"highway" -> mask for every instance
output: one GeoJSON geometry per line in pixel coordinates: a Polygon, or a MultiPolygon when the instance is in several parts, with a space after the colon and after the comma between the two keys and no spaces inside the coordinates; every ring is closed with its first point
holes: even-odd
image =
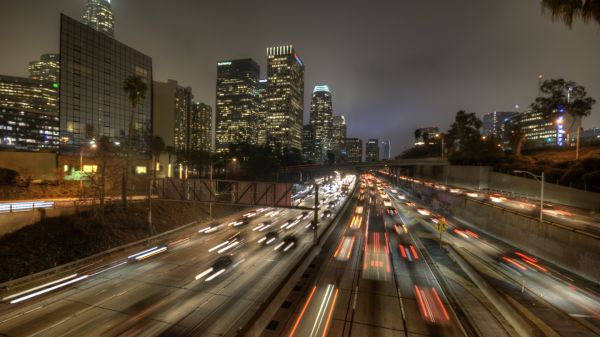
{"type": "MultiPolygon", "coordinates": [[[[490,192],[463,188],[404,176],[399,176],[402,180],[433,189],[450,192],[459,195],[464,195],[465,197],[493,204],[497,206],[538,218],[539,214],[540,204],[539,200],[529,200],[522,198],[516,198],[509,195],[496,192],[490,192]]],[[[544,202],[543,216],[545,220],[551,221],[584,231],[596,235],[600,235],[600,215],[590,213],[590,211],[564,205],[547,202],[544,202]]],[[[389,174],[386,172],[380,171],[380,173],[389,174]]]]}
{"type": "MultiPolygon", "coordinates": [[[[372,185],[358,196],[358,200],[351,204],[355,211],[342,217],[342,223],[324,247],[322,257],[316,259],[314,279],[308,282],[303,295],[292,311],[283,309],[275,316],[282,321],[283,328],[264,332],[263,337],[280,336],[292,337],[339,336],[464,336],[445,295],[430,267],[423,259],[421,250],[412,240],[411,235],[401,229],[397,233],[395,225],[400,222],[398,214],[386,214],[379,192],[372,185]],[[402,245],[406,249],[403,254],[398,247],[402,245]]],[[[296,297],[290,293],[290,298],[296,297]]]]}
{"type": "MultiPolygon", "coordinates": [[[[3,293],[0,308],[0,336],[227,336],[233,336],[238,329],[244,325],[290,267],[290,261],[304,253],[312,244],[312,231],[307,227],[312,218],[312,212],[289,209],[260,209],[227,222],[199,228],[195,235],[174,239],[166,244],[143,250],[103,268],[92,270],[80,270],[75,274],[25,293],[3,293]]],[[[320,196],[327,205],[331,202],[330,212],[335,213],[343,203],[339,189],[339,181],[335,181],[335,186],[320,188],[320,196]]],[[[301,204],[306,207],[315,201],[307,196],[301,204]]],[[[320,223],[323,227],[331,220],[331,215],[320,223]]],[[[327,211],[322,208],[321,216],[327,211]]]]}
{"type": "MultiPolygon", "coordinates": [[[[465,250],[471,260],[492,286],[509,296],[548,327],[562,336],[600,336],[600,293],[597,285],[590,282],[536,257],[523,250],[514,247],[479,232],[476,225],[454,218],[450,215],[445,217],[448,227],[443,239],[457,249],[465,250]]],[[[399,189],[396,193],[390,192],[391,196],[400,206],[403,223],[413,226],[420,226],[422,237],[437,235],[436,227],[441,215],[436,214],[413,198],[406,200],[409,192],[399,189]]]]}

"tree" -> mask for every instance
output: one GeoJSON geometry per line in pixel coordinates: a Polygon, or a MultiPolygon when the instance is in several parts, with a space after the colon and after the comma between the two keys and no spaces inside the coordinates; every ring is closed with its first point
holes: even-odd
{"type": "Polygon", "coordinates": [[[509,127],[508,135],[511,143],[512,149],[512,154],[517,158],[521,158],[521,152],[526,136],[525,132],[522,129],[520,125],[511,123],[509,127]]]}
{"type": "Polygon", "coordinates": [[[127,77],[123,85],[123,89],[128,96],[132,109],[130,114],[127,139],[126,163],[124,167],[121,198],[123,209],[126,210],[127,206],[128,182],[131,169],[132,153],[132,146],[134,118],[137,107],[145,97],[148,87],[141,76],[133,75],[127,77]]]}
{"type": "Polygon", "coordinates": [[[571,28],[574,19],[580,19],[586,23],[593,20],[600,24],[600,0],[542,0],[542,11],[550,10],[552,20],[562,20],[567,27],[571,28]]]}
{"type": "Polygon", "coordinates": [[[479,131],[482,125],[481,120],[473,113],[467,113],[463,110],[461,110],[456,113],[455,121],[451,126],[445,137],[447,146],[449,149],[450,154],[457,153],[464,151],[467,146],[480,140],[481,139],[481,135],[479,131]]]}
{"type": "Polygon", "coordinates": [[[545,118],[554,120],[562,114],[566,113],[572,117],[571,123],[567,129],[567,141],[570,141],[570,133],[574,124],[577,120],[590,115],[592,106],[596,101],[591,97],[587,97],[587,93],[584,87],[579,85],[572,81],[566,81],[563,79],[550,79],[543,82],[540,88],[541,96],[536,98],[531,105],[531,111],[541,113],[545,118]]]}

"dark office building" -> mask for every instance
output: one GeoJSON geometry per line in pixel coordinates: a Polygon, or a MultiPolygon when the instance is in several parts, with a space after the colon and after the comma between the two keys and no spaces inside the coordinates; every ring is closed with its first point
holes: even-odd
{"type": "Polygon", "coordinates": [[[93,28],[65,15],[61,15],[60,56],[60,122],[61,152],[68,152],[79,149],[80,145],[105,135],[118,146],[124,145],[127,139],[132,108],[127,94],[123,89],[123,83],[129,76],[136,75],[141,77],[148,87],[145,97],[136,108],[133,117],[133,147],[137,153],[148,153],[147,141],[152,132],[152,62],[151,58],[93,28]]]}
{"type": "Polygon", "coordinates": [[[240,60],[222,61],[217,63],[217,77],[215,117],[216,121],[216,152],[227,152],[230,143],[245,142],[252,144],[258,144],[259,112],[259,85],[260,67],[253,59],[242,59],[240,60]]]}
{"type": "Polygon", "coordinates": [[[59,141],[59,119],[58,115],[39,112],[20,110],[22,109],[0,107],[0,149],[8,149],[22,151],[38,151],[49,150],[54,151],[58,149],[59,141]]]}
{"type": "Polygon", "coordinates": [[[368,162],[379,161],[380,148],[379,147],[379,140],[377,139],[369,139],[367,142],[365,151],[366,153],[366,159],[364,159],[368,162]]]}
{"type": "Polygon", "coordinates": [[[301,60],[291,45],[267,48],[267,74],[268,78],[267,89],[267,102],[268,110],[266,114],[267,122],[267,142],[276,148],[283,150],[287,148],[292,149],[302,150],[302,138],[304,107],[304,66],[301,60]]]}
{"type": "Polygon", "coordinates": [[[342,150],[342,157],[344,161],[349,162],[361,162],[363,154],[363,144],[362,139],[356,138],[345,138],[344,142],[345,144],[342,150]]]}

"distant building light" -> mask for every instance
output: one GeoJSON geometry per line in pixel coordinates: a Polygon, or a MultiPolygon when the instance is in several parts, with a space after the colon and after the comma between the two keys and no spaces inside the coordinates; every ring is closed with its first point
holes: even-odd
{"type": "Polygon", "coordinates": [[[232,64],[232,63],[228,61],[226,62],[218,62],[218,66],[228,66],[232,64]]]}
{"type": "Polygon", "coordinates": [[[136,174],[146,174],[147,172],[147,170],[146,166],[136,166],[135,170],[136,174]]]}

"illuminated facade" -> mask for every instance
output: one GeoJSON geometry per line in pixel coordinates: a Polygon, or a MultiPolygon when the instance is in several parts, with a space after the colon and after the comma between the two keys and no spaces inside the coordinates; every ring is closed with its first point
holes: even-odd
{"type": "Polygon", "coordinates": [[[28,67],[29,73],[30,78],[54,83],[58,83],[60,58],[58,54],[44,54],[40,56],[40,60],[30,62],[28,67]]]}
{"type": "Polygon", "coordinates": [[[212,108],[206,104],[198,102],[193,102],[191,107],[190,122],[190,148],[195,151],[201,151],[212,152],[212,108]]]}
{"type": "Polygon", "coordinates": [[[53,82],[43,81],[27,78],[0,75],[0,106],[14,108],[22,110],[29,111],[53,114],[57,114],[59,98],[57,92],[58,84],[53,82]]]}
{"type": "Polygon", "coordinates": [[[175,85],[173,100],[174,108],[174,146],[177,151],[186,151],[190,150],[190,117],[192,101],[193,96],[190,87],[184,87],[177,85],[175,85]]]}
{"type": "Polygon", "coordinates": [[[57,151],[59,143],[59,116],[55,113],[50,114],[41,112],[25,111],[20,109],[0,107],[0,149],[8,149],[22,151],[42,151],[46,150],[57,151]]]}
{"type": "Polygon", "coordinates": [[[379,157],[383,160],[387,160],[391,159],[391,143],[389,139],[385,140],[382,140],[381,143],[381,157],[379,157]]]}
{"type": "Polygon", "coordinates": [[[260,117],[259,83],[260,67],[253,59],[242,59],[240,60],[222,61],[217,63],[217,76],[215,117],[216,121],[216,152],[227,152],[230,144],[242,142],[253,144],[259,144],[259,121],[260,117]]]}
{"type": "Polygon", "coordinates": [[[345,138],[344,143],[344,147],[342,150],[342,158],[347,162],[361,162],[363,154],[363,144],[362,139],[356,138],[345,138]]]}
{"type": "Polygon", "coordinates": [[[483,129],[482,136],[494,136],[500,139],[504,139],[506,132],[505,126],[507,121],[518,114],[518,112],[499,112],[495,111],[493,112],[487,113],[483,116],[482,123],[483,129]]]}
{"type": "Polygon", "coordinates": [[[145,97],[136,108],[133,117],[133,147],[136,153],[148,153],[147,142],[152,133],[152,62],[151,58],[65,15],[61,15],[60,56],[60,122],[61,152],[78,151],[80,145],[103,136],[108,137],[117,147],[127,141],[132,108],[128,95],[123,89],[123,84],[128,77],[133,75],[140,76],[148,87],[145,97]]]}
{"type": "Polygon", "coordinates": [[[303,158],[307,161],[315,161],[315,139],[314,126],[311,124],[307,124],[303,126],[302,139],[302,154],[303,158]]]}
{"type": "Polygon", "coordinates": [[[287,44],[286,46],[271,47],[267,48],[267,74],[268,78],[266,103],[268,109],[266,114],[267,142],[274,147],[282,151],[286,148],[302,150],[302,137],[304,106],[304,65],[292,46],[287,44]]]}
{"type": "Polygon", "coordinates": [[[111,37],[114,37],[114,16],[111,9],[110,0],[87,0],[87,2],[83,17],[83,22],[97,31],[101,32],[111,37]]]}
{"type": "Polygon", "coordinates": [[[437,143],[436,137],[439,133],[439,127],[426,127],[424,128],[420,128],[415,130],[415,141],[414,145],[417,146],[428,145],[432,145],[437,143]]]}
{"type": "Polygon", "coordinates": [[[379,140],[377,139],[369,139],[366,144],[366,159],[364,159],[368,162],[379,161],[380,148],[379,147],[379,140]]]}
{"type": "Polygon", "coordinates": [[[318,85],[314,87],[311,102],[310,123],[313,127],[314,137],[314,159],[316,162],[320,162],[327,158],[327,152],[331,150],[332,132],[332,114],[333,110],[331,93],[327,85],[318,85]]]}
{"type": "Polygon", "coordinates": [[[505,121],[506,139],[508,139],[508,133],[510,129],[510,125],[517,125],[525,134],[524,148],[536,148],[546,146],[564,146],[569,144],[568,136],[570,135],[571,139],[571,143],[575,140],[576,134],[576,130],[581,127],[581,119],[574,120],[568,113],[559,113],[558,117],[550,118],[544,117],[542,113],[529,111],[514,115],[505,121]]]}
{"type": "Polygon", "coordinates": [[[335,156],[335,160],[339,162],[342,160],[342,151],[344,148],[344,141],[347,136],[347,127],[344,115],[333,116],[332,123],[332,129],[331,148],[335,156]]]}
{"type": "Polygon", "coordinates": [[[258,86],[259,99],[258,112],[258,126],[257,130],[258,134],[258,138],[257,141],[259,145],[263,145],[267,144],[267,138],[266,117],[268,108],[267,103],[267,89],[268,79],[260,79],[258,86]]]}

